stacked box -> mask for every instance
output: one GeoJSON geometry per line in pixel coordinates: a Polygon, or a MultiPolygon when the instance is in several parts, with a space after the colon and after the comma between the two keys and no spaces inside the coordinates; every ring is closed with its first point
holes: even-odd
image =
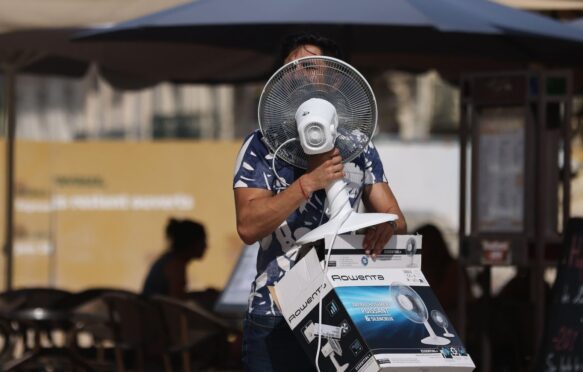
{"type": "Polygon", "coordinates": [[[285,276],[274,288],[280,308],[288,324],[308,355],[314,360],[317,353],[320,371],[349,371],[368,372],[389,370],[394,371],[472,371],[475,366],[421,271],[421,236],[405,235],[394,236],[385,247],[381,255],[375,260],[364,254],[362,248],[363,235],[346,235],[326,240],[326,246],[333,246],[326,273],[315,249],[311,249],[285,276]],[[321,298],[321,323],[319,312],[321,298]]]}

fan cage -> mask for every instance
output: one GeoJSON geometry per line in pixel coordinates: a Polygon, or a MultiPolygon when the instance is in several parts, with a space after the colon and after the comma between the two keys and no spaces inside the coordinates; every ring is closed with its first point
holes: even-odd
{"type": "Polygon", "coordinates": [[[268,81],[261,95],[258,110],[258,116],[260,129],[268,146],[279,158],[296,167],[308,169],[308,157],[300,145],[295,116],[298,107],[304,102],[312,98],[321,98],[333,104],[338,114],[338,135],[334,146],[339,149],[343,162],[348,162],[354,159],[366,148],[374,133],[377,121],[377,108],[374,94],[367,81],[358,71],[348,64],[335,58],[323,56],[310,56],[293,61],[280,68],[268,81]],[[298,138],[281,147],[288,139],[298,138]]]}
{"type": "Polygon", "coordinates": [[[417,323],[424,323],[428,318],[428,310],[425,304],[417,292],[405,284],[395,282],[391,284],[389,291],[391,299],[397,308],[401,309],[401,313],[412,322],[417,323]],[[399,296],[405,296],[412,306],[412,309],[406,309],[401,306],[399,300],[399,296]]]}
{"type": "Polygon", "coordinates": [[[435,324],[443,328],[447,328],[449,324],[447,318],[440,312],[436,310],[432,310],[430,314],[431,317],[435,324]]]}

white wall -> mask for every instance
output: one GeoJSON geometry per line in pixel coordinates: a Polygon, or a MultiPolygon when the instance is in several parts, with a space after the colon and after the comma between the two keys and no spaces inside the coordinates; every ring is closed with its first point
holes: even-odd
{"type": "Polygon", "coordinates": [[[442,230],[453,252],[457,252],[457,233],[459,226],[459,145],[457,141],[437,140],[414,142],[382,139],[374,141],[384,166],[385,173],[392,189],[407,220],[409,230],[413,231],[422,224],[432,223],[442,230]]]}

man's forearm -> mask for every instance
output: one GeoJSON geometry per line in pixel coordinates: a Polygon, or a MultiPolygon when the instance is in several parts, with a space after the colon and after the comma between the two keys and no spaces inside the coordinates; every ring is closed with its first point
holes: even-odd
{"type": "Polygon", "coordinates": [[[251,244],[270,234],[285,221],[287,217],[291,214],[306,200],[299,180],[295,180],[290,187],[278,194],[274,195],[266,193],[259,193],[250,195],[245,195],[245,189],[243,192],[236,190],[236,199],[239,206],[237,217],[237,227],[239,235],[247,244],[251,244]]]}

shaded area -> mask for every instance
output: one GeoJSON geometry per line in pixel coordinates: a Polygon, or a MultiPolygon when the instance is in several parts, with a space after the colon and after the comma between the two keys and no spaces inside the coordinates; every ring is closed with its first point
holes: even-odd
{"type": "Polygon", "coordinates": [[[240,361],[240,332],[212,313],[194,302],[183,302],[162,296],[144,297],[126,290],[114,288],[93,288],[75,293],[48,288],[31,288],[11,291],[0,294],[0,327],[2,339],[0,354],[0,366],[4,371],[52,367],[58,370],[80,368],[87,370],[122,370],[130,369],[142,371],[174,370],[238,370],[240,361]]]}

